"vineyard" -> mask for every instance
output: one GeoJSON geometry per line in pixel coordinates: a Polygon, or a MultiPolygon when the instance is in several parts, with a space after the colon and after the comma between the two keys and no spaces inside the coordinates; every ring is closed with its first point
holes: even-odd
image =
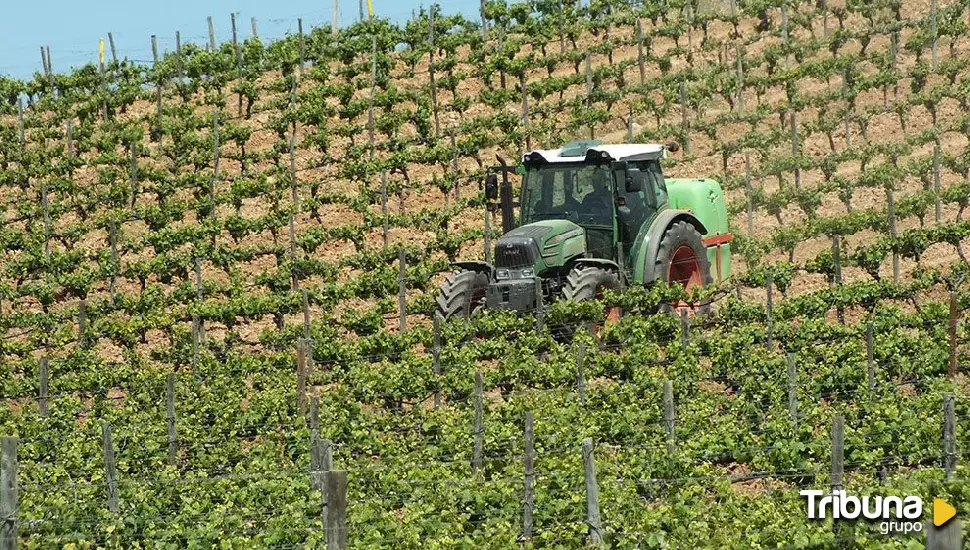
{"type": "Polygon", "coordinates": [[[316,28],[267,43],[235,26],[231,43],[182,44],[146,65],[129,61],[111,45],[105,61],[57,73],[47,51],[43,68],[30,81],[0,77],[0,434],[4,436],[0,500],[0,548],[326,548],[405,548],[923,548],[927,533],[883,534],[876,522],[808,520],[802,489],[843,489],[858,495],[916,495],[970,510],[970,391],[967,387],[970,219],[970,1],[621,0],[504,2],[484,0],[480,20],[424,10],[400,27],[378,17],[342,29],[316,28]],[[714,302],[711,316],[652,314],[672,299],[700,299],[661,285],[605,297],[625,315],[599,333],[580,329],[566,342],[549,329],[601,320],[602,303],[547,303],[536,316],[493,312],[468,320],[435,321],[434,299],[454,260],[483,258],[498,232],[486,215],[483,177],[496,159],[592,136],[606,142],[681,143],[664,172],[719,179],[729,200],[734,277],[703,295],[714,302]]]}

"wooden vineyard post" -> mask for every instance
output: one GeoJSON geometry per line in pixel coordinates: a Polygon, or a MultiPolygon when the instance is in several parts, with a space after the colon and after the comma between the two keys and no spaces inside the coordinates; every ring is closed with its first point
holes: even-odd
{"type": "Polygon", "coordinates": [[[841,246],[841,238],[840,234],[836,233],[832,235],[832,249],[834,273],[833,274],[833,283],[836,285],[842,285],[842,275],[840,258],[841,246]]]}
{"type": "Polygon", "coordinates": [[[753,214],[754,210],[753,197],[753,192],[751,184],[750,152],[746,151],[745,154],[745,186],[747,202],[747,230],[749,235],[753,235],[754,230],[753,225],[753,214]]]}
{"type": "Polygon", "coordinates": [[[672,456],[675,450],[675,429],[676,415],[672,381],[668,380],[663,383],[663,401],[665,438],[668,455],[672,456]]]}
{"type": "Polygon", "coordinates": [[[577,353],[577,393],[578,403],[582,406],[585,399],[585,377],[584,373],[585,347],[585,342],[580,342],[577,353]]]}
{"type": "Polygon", "coordinates": [[[112,440],[112,432],[111,425],[107,422],[102,423],[103,456],[104,460],[108,507],[111,512],[115,513],[119,513],[117,480],[117,476],[114,450],[112,440]]]}
{"type": "Polygon", "coordinates": [[[197,298],[200,302],[204,299],[204,288],[202,282],[202,274],[201,261],[199,257],[193,257],[193,263],[196,287],[197,298]]]}
{"type": "Polygon", "coordinates": [[[432,110],[434,122],[434,132],[435,140],[437,140],[440,134],[440,128],[437,99],[435,77],[435,69],[434,52],[436,47],[434,27],[435,25],[435,4],[432,4],[429,11],[429,41],[430,45],[429,52],[429,78],[431,98],[432,110]]]}
{"type": "Polygon", "coordinates": [[[388,212],[387,171],[383,170],[381,178],[381,203],[382,225],[383,250],[386,250],[388,245],[388,230],[388,212]]]}
{"type": "Polygon", "coordinates": [[[212,53],[217,51],[213,21],[212,16],[208,16],[207,19],[209,42],[209,49],[212,53]]]}
{"type": "Polygon", "coordinates": [[[331,30],[333,38],[338,38],[338,0],[333,0],[333,8],[332,25],[331,30]]]}
{"type": "Polygon", "coordinates": [[[43,252],[46,257],[49,253],[50,247],[51,225],[50,210],[50,205],[48,189],[48,184],[45,180],[41,185],[41,200],[43,213],[44,235],[44,243],[43,252]]]}
{"type": "Polygon", "coordinates": [[[210,215],[210,219],[215,223],[216,217],[215,185],[219,177],[219,163],[220,157],[219,134],[219,125],[218,106],[213,111],[213,171],[209,187],[210,215]]]}
{"type": "Polygon", "coordinates": [[[197,376],[199,373],[198,367],[200,351],[200,321],[198,315],[194,314],[192,316],[191,332],[192,346],[192,367],[193,371],[197,376]]]}
{"type": "Polygon", "coordinates": [[[935,210],[935,222],[939,224],[941,217],[941,200],[940,177],[940,145],[938,140],[934,143],[933,166],[933,178],[935,210]]]}
{"type": "Polygon", "coordinates": [[[529,108],[527,86],[524,72],[519,75],[521,95],[522,93],[521,118],[521,123],[525,140],[525,150],[528,151],[532,149],[531,144],[531,139],[529,131],[530,127],[529,118],[529,108]]]}
{"type": "Polygon", "coordinates": [[[406,330],[407,324],[406,295],[406,254],[404,248],[399,248],[399,274],[398,278],[399,288],[399,330],[402,332],[406,330]]]}
{"type": "MultiPolygon", "coordinates": [[[[193,259],[197,298],[197,299],[200,304],[204,299],[204,291],[202,281],[202,273],[201,262],[199,258],[195,257],[193,259]]],[[[199,341],[204,341],[205,331],[204,326],[204,322],[202,319],[198,319],[196,328],[199,341]]]]}
{"type": "Polygon", "coordinates": [[[112,32],[108,32],[107,34],[109,41],[110,49],[112,57],[112,62],[117,64],[117,54],[112,32]]]}
{"type": "Polygon", "coordinates": [[[377,40],[376,35],[372,35],[371,69],[368,117],[369,159],[373,160],[375,153],[375,129],[374,106],[374,100],[376,84],[377,60],[377,40]]]}
{"type": "MultiPolygon", "coordinates": [[[[26,149],[26,142],[24,116],[24,111],[23,100],[22,97],[18,99],[18,121],[19,143],[19,153],[18,160],[22,169],[25,169],[25,164],[24,157],[26,149]]],[[[29,177],[25,175],[24,179],[20,182],[23,187],[28,187],[28,181],[29,177]]]]}
{"type": "MultiPolygon", "coordinates": [[[[593,103],[593,89],[594,85],[593,76],[591,65],[591,54],[587,50],[585,58],[585,64],[586,86],[587,96],[586,101],[588,109],[592,109],[593,103]]],[[[595,130],[593,124],[590,124],[589,129],[589,139],[594,139],[595,135],[595,130]]]]}
{"type": "Polygon", "coordinates": [[[443,319],[439,312],[435,312],[433,319],[433,346],[432,351],[433,365],[433,369],[436,379],[436,383],[434,397],[434,408],[437,409],[441,403],[441,376],[442,372],[441,365],[441,325],[443,319]]]}
{"type": "MultiPolygon", "coordinates": [[[[239,46],[237,25],[235,13],[231,13],[232,44],[236,63],[238,84],[242,84],[243,80],[243,64],[242,51],[239,46]]],[[[243,95],[241,91],[237,95],[237,116],[242,118],[243,95]]]]}
{"type": "Polygon", "coordinates": [[[109,226],[109,244],[111,260],[111,272],[109,282],[109,299],[112,306],[115,306],[116,294],[116,288],[117,274],[119,271],[119,260],[117,248],[117,230],[115,221],[111,218],[109,226]]]}
{"type": "MultiPolygon", "coordinates": [[[[560,48],[560,54],[565,54],[566,50],[566,46],[564,26],[565,16],[563,0],[558,0],[558,12],[557,23],[560,48]]],[[[483,5],[485,0],[482,0],[483,5]]]]}
{"type": "Polygon", "coordinates": [[[683,136],[683,148],[685,156],[690,154],[689,124],[688,111],[685,83],[683,79],[679,83],[679,92],[681,111],[681,128],[683,136]]]}
{"type": "Polygon", "coordinates": [[[635,27],[637,46],[637,60],[639,71],[640,85],[644,85],[646,80],[644,60],[643,43],[643,36],[642,25],[638,16],[635,23],[635,27]]]}
{"type": "Polygon", "coordinates": [[[788,18],[787,3],[782,3],[780,8],[781,16],[781,34],[782,42],[785,52],[785,68],[789,69],[791,64],[790,61],[790,54],[788,45],[789,39],[788,18]]]}
{"type": "MultiPolygon", "coordinates": [[[[304,335],[304,339],[309,342],[311,339],[311,321],[308,292],[306,289],[302,289],[301,294],[301,306],[303,314],[304,335]]],[[[308,360],[310,359],[308,354],[308,360]]]]}
{"type": "Polygon", "coordinates": [[[931,61],[931,68],[934,73],[937,69],[937,50],[938,34],[937,11],[937,0],[930,0],[930,12],[929,16],[930,22],[931,61]]]}
{"type": "Polygon", "coordinates": [[[852,116],[849,99],[849,90],[848,81],[849,69],[845,68],[843,73],[842,84],[842,94],[845,105],[844,125],[845,133],[845,142],[846,148],[851,147],[851,134],[850,123],[852,116]]]}
{"type": "Polygon", "coordinates": [[[347,546],[347,532],[346,523],[347,501],[346,495],[347,483],[347,471],[327,471],[324,475],[327,503],[327,511],[325,527],[327,550],[344,550],[347,546]]]}
{"type": "Polygon", "coordinates": [[[46,419],[49,415],[49,381],[48,358],[43,355],[39,360],[39,394],[38,398],[39,416],[46,419]]]}
{"type": "Polygon", "coordinates": [[[766,275],[766,289],[767,305],[766,309],[767,313],[766,334],[766,347],[769,352],[773,351],[773,315],[772,311],[773,307],[772,301],[773,287],[772,274],[769,270],[766,275]]]}
{"type": "Polygon", "coordinates": [[[175,421],[175,386],[174,373],[169,373],[167,377],[167,425],[168,431],[167,435],[169,464],[175,467],[177,458],[177,437],[175,421]]]}
{"type": "Polygon", "coordinates": [[[798,415],[797,392],[797,373],[794,353],[789,352],[786,356],[788,387],[788,408],[789,418],[793,423],[797,423],[798,415]]]}
{"type": "Polygon", "coordinates": [[[322,490],[323,486],[322,473],[322,453],[319,429],[319,397],[312,397],[310,401],[310,461],[311,489],[322,490]]]}
{"type": "Polygon", "coordinates": [[[822,13],[823,39],[827,39],[829,35],[828,22],[828,9],[827,0],[821,0],[820,10],[822,13]]]}
{"type": "Polygon", "coordinates": [[[72,127],[71,118],[68,118],[65,123],[66,156],[68,163],[68,169],[73,173],[74,148],[73,144],[72,127]]]}
{"type": "Polygon", "coordinates": [[[252,36],[253,40],[258,39],[257,20],[254,16],[251,19],[251,26],[252,36]]]}
{"type": "Polygon", "coordinates": [[[603,537],[603,530],[600,516],[598,484],[596,478],[596,470],[593,452],[593,443],[591,438],[584,438],[582,442],[582,454],[584,466],[584,474],[586,493],[587,515],[587,521],[590,542],[594,547],[605,548],[603,537]]]}
{"type": "Polygon", "coordinates": [[[532,541],[533,533],[534,488],[534,440],[533,411],[526,411],[525,416],[524,438],[525,450],[523,461],[525,474],[524,479],[523,520],[523,538],[527,544],[532,541]]]}
{"type": "MultiPolygon", "coordinates": [[[[844,418],[841,416],[835,416],[832,423],[831,446],[832,451],[831,458],[831,472],[830,483],[833,495],[838,491],[842,490],[843,486],[844,454],[844,418]]],[[[833,519],[833,528],[836,533],[839,531],[840,526],[838,522],[833,519]]],[[[840,506],[837,496],[833,496],[833,506],[840,506]]]]}
{"type": "Polygon", "coordinates": [[[900,261],[898,249],[896,223],[894,195],[892,188],[887,188],[886,192],[887,196],[888,223],[890,236],[892,244],[892,256],[893,278],[894,284],[899,284],[900,270],[900,261]]]}
{"type": "Polygon", "coordinates": [[[926,520],[924,527],[926,534],[926,550],[959,550],[963,549],[962,539],[961,522],[959,517],[955,517],[939,528],[935,527],[931,519],[926,520]]]}
{"type": "MultiPolygon", "coordinates": [[[[791,137],[792,155],[796,157],[799,153],[799,148],[798,133],[796,119],[796,112],[793,108],[790,112],[790,125],[791,137]]],[[[800,167],[796,164],[794,171],[794,184],[796,189],[800,189],[801,179],[801,172],[800,167]]]]}
{"type": "Polygon", "coordinates": [[[739,114],[744,112],[744,79],[743,60],[740,42],[736,44],[736,54],[737,76],[738,83],[737,94],[737,106],[739,114]]]}
{"type": "Polygon", "coordinates": [[[875,388],[875,374],[874,351],[874,327],[872,322],[868,322],[866,328],[866,340],[867,362],[867,374],[868,388],[871,393],[875,388]]]}
{"type": "MultiPolygon", "coordinates": [[[[891,69],[894,73],[896,71],[898,64],[899,36],[899,32],[895,30],[890,34],[891,69]]],[[[899,82],[897,79],[894,84],[894,102],[899,100],[899,82]]]]}
{"type": "Polygon", "coordinates": [[[483,438],[484,434],[483,421],[483,373],[478,369],[475,374],[474,399],[474,442],[472,462],[472,471],[478,474],[482,473],[483,438]]]}
{"type": "Polygon", "coordinates": [[[943,396],[944,428],[943,432],[944,444],[943,464],[945,472],[945,480],[949,481],[956,468],[957,461],[955,408],[954,401],[955,398],[953,393],[945,393],[943,396]]]}
{"type": "Polygon", "coordinates": [[[182,53],[180,31],[176,31],[175,38],[176,36],[176,51],[177,73],[178,78],[181,79],[184,77],[184,73],[182,53]]]}
{"type": "Polygon", "coordinates": [[[486,10],[486,0],[480,0],[480,11],[482,30],[482,36],[483,42],[487,42],[488,38],[488,32],[486,10]]]}
{"type": "Polygon", "coordinates": [[[305,68],[305,44],[302,21],[302,17],[297,19],[298,32],[298,36],[299,76],[302,76],[305,68]]]}
{"type": "Polygon", "coordinates": [[[3,437],[0,441],[0,550],[18,550],[18,518],[19,498],[18,475],[18,439],[14,437],[3,437]]]}
{"type": "Polygon", "coordinates": [[[162,125],[162,79],[158,72],[158,51],[156,35],[151,35],[151,41],[153,60],[152,70],[156,73],[155,89],[156,109],[157,120],[155,121],[156,125],[154,129],[154,133],[157,141],[161,139],[162,125]]]}
{"type": "Polygon", "coordinates": [[[952,379],[957,375],[959,369],[958,358],[958,345],[957,330],[959,317],[958,302],[958,296],[956,291],[950,291],[949,296],[948,335],[949,350],[948,373],[948,377],[952,379]]]}
{"type": "Polygon", "coordinates": [[[694,19],[692,5],[690,2],[686,2],[684,7],[685,13],[683,14],[686,22],[687,47],[686,50],[686,60],[689,67],[694,67],[693,46],[693,39],[692,32],[694,25],[694,19]]]}
{"type": "MultiPolygon", "coordinates": [[[[504,24],[498,19],[496,28],[497,30],[497,51],[500,55],[504,55],[505,48],[504,47],[504,31],[505,33],[504,24]]],[[[506,89],[506,79],[504,67],[500,66],[499,70],[500,84],[501,89],[506,89]]]]}
{"type": "Polygon", "coordinates": [[[300,417],[305,417],[306,413],[306,381],[307,377],[306,354],[307,343],[305,339],[300,339],[297,345],[296,372],[296,397],[298,413],[300,417]]]}

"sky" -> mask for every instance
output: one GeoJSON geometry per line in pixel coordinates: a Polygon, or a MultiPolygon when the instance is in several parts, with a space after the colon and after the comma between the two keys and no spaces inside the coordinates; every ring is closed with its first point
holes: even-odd
{"type": "MultiPolygon", "coordinates": [[[[107,33],[112,32],[119,57],[146,62],[152,60],[151,35],[157,35],[159,53],[175,50],[175,32],[179,31],[182,42],[208,43],[207,17],[212,15],[217,42],[231,40],[231,14],[236,13],[240,37],[251,36],[251,18],[256,17],[260,38],[264,40],[297,32],[297,19],[302,18],[305,33],[312,26],[331,25],[333,6],[332,0],[95,0],[86,2],[73,0],[36,0],[27,2],[8,0],[0,26],[0,75],[27,78],[42,70],[40,47],[49,45],[54,72],[64,72],[71,67],[97,61],[99,38],[106,40],[106,55],[110,60],[110,49],[107,45],[107,33]]],[[[431,4],[433,0],[372,0],[375,15],[399,23],[411,18],[412,11],[431,4]]],[[[462,13],[469,18],[478,18],[479,0],[437,0],[444,14],[462,13]]],[[[338,0],[338,19],[341,26],[351,24],[359,18],[359,0],[338,0]]]]}

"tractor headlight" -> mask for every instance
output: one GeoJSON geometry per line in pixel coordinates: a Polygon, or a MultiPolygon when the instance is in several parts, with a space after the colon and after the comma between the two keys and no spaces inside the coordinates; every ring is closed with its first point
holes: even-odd
{"type": "Polygon", "coordinates": [[[521,274],[522,278],[532,278],[536,275],[533,268],[526,268],[521,270],[521,274]]]}
{"type": "Polygon", "coordinates": [[[502,280],[511,278],[510,277],[510,271],[507,269],[499,269],[495,271],[496,275],[496,279],[502,280]]]}

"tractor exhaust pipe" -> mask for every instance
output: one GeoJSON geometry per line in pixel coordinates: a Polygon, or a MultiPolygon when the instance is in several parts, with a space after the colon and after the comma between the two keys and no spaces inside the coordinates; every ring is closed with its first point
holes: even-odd
{"type": "Polygon", "coordinates": [[[508,232],[515,228],[514,212],[513,209],[512,186],[509,180],[509,167],[506,161],[499,155],[495,155],[502,168],[502,181],[499,196],[502,215],[503,234],[508,232]]]}

